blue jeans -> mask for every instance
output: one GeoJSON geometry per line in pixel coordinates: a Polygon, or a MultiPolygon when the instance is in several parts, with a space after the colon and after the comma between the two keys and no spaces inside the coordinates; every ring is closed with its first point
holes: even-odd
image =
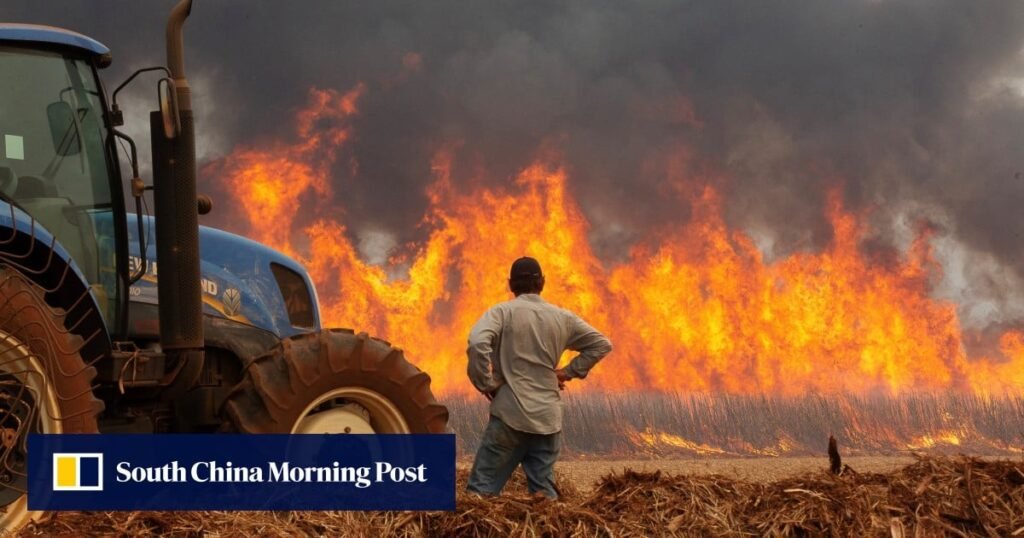
{"type": "Polygon", "coordinates": [[[560,452],[561,441],[561,432],[545,435],[521,432],[508,427],[498,418],[492,415],[486,428],[473,464],[467,486],[468,491],[487,496],[499,495],[515,468],[521,464],[526,475],[530,494],[540,492],[549,498],[554,499],[558,497],[553,478],[553,468],[560,452]]]}

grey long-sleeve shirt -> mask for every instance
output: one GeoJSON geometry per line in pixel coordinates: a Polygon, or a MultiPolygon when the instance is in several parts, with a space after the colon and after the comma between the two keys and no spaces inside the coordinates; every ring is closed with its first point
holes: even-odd
{"type": "Polygon", "coordinates": [[[498,389],[491,403],[490,412],[512,428],[526,433],[549,434],[560,432],[562,428],[563,407],[555,371],[562,353],[567,349],[580,352],[566,367],[566,372],[573,378],[584,378],[595,364],[611,351],[612,345],[608,339],[573,313],[550,304],[536,294],[523,294],[512,300],[494,306],[481,317],[470,333],[468,351],[468,375],[475,387],[485,394],[498,389]]]}

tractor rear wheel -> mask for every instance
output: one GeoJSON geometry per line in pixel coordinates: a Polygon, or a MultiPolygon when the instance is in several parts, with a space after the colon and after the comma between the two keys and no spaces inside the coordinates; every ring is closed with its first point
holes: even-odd
{"type": "Polygon", "coordinates": [[[51,308],[45,301],[43,290],[16,271],[0,266],[0,445],[0,532],[12,532],[43,513],[27,511],[27,438],[29,433],[94,433],[98,431],[96,418],[104,406],[93,394],[92,381],[96,375],[96,369],[86,364],[79,352],[85,344],[82,339],[65,328],[63,310],[51,308]]]}
{"type": "Polygon", "coordinates": [[[332,329],[286,339],[266,354],[254,360],[246,369],[240,383],[233,388],[224,403],[225,430],[249,433],[443,433],[447,428],[448,410],[436,401],[430,389],[430,377],[408,362],[401,351],[384,341],[345,329],[332,329]]]}

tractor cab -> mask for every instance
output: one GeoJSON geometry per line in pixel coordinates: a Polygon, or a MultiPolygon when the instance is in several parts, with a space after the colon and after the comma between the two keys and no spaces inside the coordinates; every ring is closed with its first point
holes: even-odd
{"type": "MultiPolygon", "coordinates": [[[[123,287],[119,277],[118,245],[124,242],[122,202],[118,167],[108,140],[104,95],[96,70],[110,63],[109,51],[98,42],[70,31],[43,26],[0,23],[0,72],[6,82],[0,86],[0,200],[27,214],[55,239],[88,286],[108,326],[118,326],[123,287]]],[[[5,217],[12,220],[12,208],[5,217]]]]}

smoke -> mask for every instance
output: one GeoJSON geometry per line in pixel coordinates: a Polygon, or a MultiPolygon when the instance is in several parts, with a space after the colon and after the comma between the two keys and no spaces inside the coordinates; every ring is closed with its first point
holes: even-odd
{"type": "MultiPolygon", "coordinates": [[[[687,219],[689,209],[672,185],[680,180],[714,182],[725,193],[729,223],[750,232],[769,258],[823,246],[832,234],[821,211],[827,186],[840,184],[849,207],[871,211],[877,244],[899,247],[908,221],[937,224],[938,255],[947,272],[936,293],[958,300],[968,323],[998,323],[1023,315],[1011,297],[1023,297],[1024,177],[1024,4],[1018,1],[894,0],[826,2],[803,0],[782,3],[586,0],[551,3],[497,2],[332,2],[264,3],[198,0],[186,30],[188,68],[198,76],[200,152],[210,162],[238,145],[253,146],[293,135],[292,116],[314,87],[348,90],[361,81],[367,85],[348,154],[334,165],[335,207],[344,208],[350,231],[378,260],[386,257],[385,249],[419,239],[432,154],[441,146],[457,147],[453,180],[458,189],[481,181],[505,182],[540,153],[556,152],[571,171],[571,188],[592,224],[591,239],[601,258],[612,262],[658,227],[687,219]]],[[[164,18],[172,2],[7,1],[0,8],[0,19],[65,26],[96,37],[114,50],[115,65],[107,73],[108,89],[136,68],[161,59],[164,18]]],[[[236,223],[227,209],[207,222],[231,229],[236,223]]],[[[200,189],[218,192],[217,178],[206,177],[200,189]]]]}

